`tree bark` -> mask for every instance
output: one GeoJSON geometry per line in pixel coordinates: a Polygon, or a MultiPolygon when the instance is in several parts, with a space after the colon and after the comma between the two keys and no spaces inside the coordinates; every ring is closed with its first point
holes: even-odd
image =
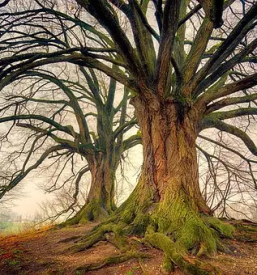
{"type": "Polygon", "coordinates": [[[118,247],[125,247],[124,235],[130,236],[134,235],[144,237],[144,241],[164,251],[164,256],[163,268],[167,271],[171,271],[173,263],[190,274],[209,274],[215,272],[213,268],[198,261],[194,258],[189,260],[187,254],[190,253],[197,256],[214,254],[217,250],[223,247],[219,239],[219,235],[231,237],[234,230],[232,226],[225,224],[213,216],[201,194],[199,185],[196,143],[200,115],[195,109],[169,99],[163,100],[152,94],[147,94],[147,97],[136,97],[132,99],[139,125],[141,130],[143,149],[143,164],[140,179],[135,189],[129,197],[117,210],[111,218],[94,230],[86,240],[76,245],[76,250],[82,250],[101,240],[110,240],[110,232],[113,232],[115,237],[111,237],[111,241],[118,247]]]}
{"type": "Polygon", "coordinates": [[[117,167],[117,162],[113,160],[110,156],[100,152],[95,154],[93,160],[90,164],[91,180],[91,184],[90,188],[85,204],[75,216],[67,221],[66,224],[70,225],[75,224],[81,224],[89,222],[89,221],[94,222],[102,221],[108,217],[116,208],[114,200],[115,190],[115,174],[117,167]]]}
{"type": "Polygon", "coordinates": [[[184,196],[191,208],[200,213],[210,214],[210,210],[201,196],[199,185],[198,168],[196,146],[196,141],[198,130],[198,115],[193,109],[182,113],[180,104],[167,100],[164,103],[153,97],[148,103],[138,98],[134,100],[133,104],[136,110],[136,113],[142,134],[143,154],[143,165],[141,177],[141,181],[143,181],[143,190],[147,189],[151,189],[153,203],[163,203],[166,201],[170,204],[179,196],[184,196]]]}
{"type": "Polygon", "coordinates": [[[142,134],[143,152],[143,163],[141,176],[137,186],[128,199],[115,213],[119,220],[114,222],[128,235],[136,235],[143,236],[147,242],[165,252],[164,266],[171,266],[172,262],[192,274],[208,274],[208,268],[204,267],[199,268],[196,264],[189,263],[185,256],[189,251],[197,256],[214,254],[222,246],[219,240],[219,235],[232,237],[232,227],[213,217],[211,212],[200,192],[198,170],[196,143],[199,121],[199,115],[196,110],[184,106],[171,100],[161,101],[155,96],[149,95],[149,99],[134,98],[132,102],[135,108],[142,134]]]}

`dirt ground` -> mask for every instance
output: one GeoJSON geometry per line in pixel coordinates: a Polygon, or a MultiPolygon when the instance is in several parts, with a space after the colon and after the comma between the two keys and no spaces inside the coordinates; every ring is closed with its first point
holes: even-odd
{"type": "MultiPolygon", "coordinates": [[[[40,230],[12,236],[0,237],[0,275],[25,274],[37,275],[38,274],[73,274],[78,275],[82,274],[95,275],[156,275],[163,274],[161,268],[163,253],[156,249],[141,245],[139,250],[149,256],[149,258],[131,259],[125,262],[106,266],[94,271],[81,272],[78,268],[87,264],[92,264],[99,263],[108,257],[120,255],[122,253],[111,244],[106,242],[101,242],[89,249],[82,252],[72,253],[69,250],[74,244],[78,236],[82,236],[91,230],[96,224],[72,227],[55,230],[40,230]]],[[[220,253],[213,257],[202,259],[207,262],[218,268],[220,274],[232,275],[233,274],[257,274],[257,224],[246,222],[233,221],[232,223],[236,224],[238,229],[235,235],[235,239],[227,240],[223,240],[226,245],[230,250],[230,254],[220,253]]],[[[184,274],[178,268],[172,274],[184,274]]]]}

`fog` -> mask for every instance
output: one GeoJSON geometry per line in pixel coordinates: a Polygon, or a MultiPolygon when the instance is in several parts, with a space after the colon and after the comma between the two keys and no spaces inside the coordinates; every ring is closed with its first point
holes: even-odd
{"type": "MultiPolygon", "coordinates": [[[[34,219],[32,218],[42,211],[40,205],[47,201],[53,200],[53,195],[55,194],[45,192],[42,188],[42,185],[44,185],[44,181],[47,181],[47,175],[39,177],[35,172],[21,182],[20,186],[18,186],[19,191],[18,193],[13,189],[14,197],[11,201],[10,207],[9,205],[8,208],[24,218],[34,219]]],[[[117,174],[117,184],[118,192],[117,203],[120,204],[125,200],[132,191],[135,186],[140,172],[140,168],[142,164],[142,147],[139,145],[130,150],[128,157],[124,166],[124,173],[126,178],[124,179],[120,172],[120,169],[118,169],[117,174]]]]}

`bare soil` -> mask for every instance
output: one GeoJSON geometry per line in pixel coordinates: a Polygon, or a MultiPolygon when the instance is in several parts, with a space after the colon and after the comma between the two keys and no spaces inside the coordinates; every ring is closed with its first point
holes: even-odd
{"type": "MultiPolygon", "coordinates": [[[[90,264],[96,264],[111,256],[121,255],[121,251],[108,242],[101,242],[89,249],[82,252],[74,253],[69,252],[69,248],[73,246],[77,238],[84,235],[92,229],[96,224],[89,224],[82,226],[76,226],[60,229],[51,229],[34,231],[12,236],[0,237],[0,275],[25,274],[37,275],[38,274],[73,274],[78,275],[82,274],[95,275],[155,275],[164,274],[161,268],[163,253],[156,249],[143,245],[139,245],[139,250],[149,256],[149,258],[131,259],[122,263],[109,265],[93,271],[82,272],[78,270],[79,267],[90,264]]],[[[234,274],[257,274],[257,225],[246,221],[231,221],[236,225],[237,229],[234,239],[224,239],[223,241],[230,250],[230,253],[219,253],[214,257],[201,259],[209,263],[218,268],[221,274],[231,275],[234,274]]],[[[184,274],[178,268],[170,274],[184,274]]]]}

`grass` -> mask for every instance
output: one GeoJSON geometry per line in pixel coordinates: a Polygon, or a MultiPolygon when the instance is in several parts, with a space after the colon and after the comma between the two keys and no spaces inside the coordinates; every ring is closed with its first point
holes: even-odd
{"type": "Polygon", "coordinates": [[[4,236],[8,235],[15,234],[19,233],[23,226],[23,224],[22,223],[14,222],[1,222],[0,227],[0,236],[4,236]]]}

